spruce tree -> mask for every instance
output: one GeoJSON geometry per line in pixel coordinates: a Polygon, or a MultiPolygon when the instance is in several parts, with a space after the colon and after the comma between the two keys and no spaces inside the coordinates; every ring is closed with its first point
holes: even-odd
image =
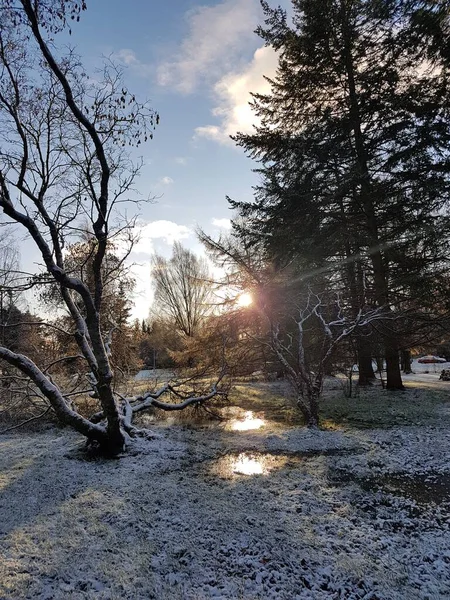
{"type": "MultiPolygon", "coordinates": [[[[426,3],[385,0],[292,0],[293,17],[291,24],[285,11],[262,2],[266,22],[256,32],[279,53],[279,68],[267,95],[253,95],[253,108],[261,123],[252,134],[238,134],[235,139],[248,155],[260,162],[261,181],[253,203],[230,202],[246,220],[235,230],[263,241],[268,256],[277,262],[297,260],[306,277],[328,271],[333,282],[345,291],[353,311],[367,305],[389,308],[393,313],[381,329],[387,367],[387,388],[402,389],[399,361],[400,338],[395,324],[397,315],[426,286],[435,265],[446,266],[446,207],[449,197],[449,159],[450,137],[448,76],[443,45],[429,39],[439,37],[430,26],[420,28],[426,3]]],[[[365,340],[358,345],[361,374],[370,377],[371,360],[365,340]]]]}

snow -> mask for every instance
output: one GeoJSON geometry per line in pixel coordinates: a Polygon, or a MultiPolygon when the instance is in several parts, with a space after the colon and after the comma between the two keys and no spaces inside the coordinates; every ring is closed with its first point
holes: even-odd
{"type": "Polygon", "coordinates": [[[174,377],[174,372],[166,369],[149,369],[145,370],[140,370],[134,377],[135,381],[155,380],[164,381],[169,380],[174,377]]]}
{"type": "MultiPolygon", "coordinates": [[[[417,358],[411,361],[411,369],[414,374],[435,374],[439,375],[443,369],[450,369],[450,362],[432,363],[427,364],[419,363],[417,358]]],[[[375,372],[377,372],[378,368],[376,361],[372,361],[372,365],[375,372]]],[[[353,367],[353,371],[358,373],[358,366],[356,363],[353,367]]],[[[383,367],[385,370],[385,363],[383,367]]]]}
{"type": "MultiPolygon", "coordinates": [[[[256,429],[232,428],[227,423],[210,426],[156,425],[158,435],[152,440],[137,440],[126,455],[116,460],[85,460],[80,453],[80,438],[66,430],[54,429],[39,433],[18,432],[0,437],[0,599],[136,599],[355,600],[445,599],[450,597],[450,414],[444,401],[436,407],[441,418],[422,425],[409,424],[387,428],[358,429],[349,427],[332,431],[310,431],[267,421],[256,429]],[[424,502],[418,482],[422,476],[432,494],[424,502]],[[439,483],[440,494],[433,500],[433,488],[439,483]]],[[[245,410],[242,421],[264,417],[245,410]]]]}
{"type": "Polygon", "coordinates": [[[413,372],[413,374],[426,374],[428,373],[433,374],[437,374],[438,378],[443,369],[450,369],[450,362],[434,363],[429,364],[425,364],[419,363],[417,359],[414,359],[411,364],[411,369],[413,372]]]}

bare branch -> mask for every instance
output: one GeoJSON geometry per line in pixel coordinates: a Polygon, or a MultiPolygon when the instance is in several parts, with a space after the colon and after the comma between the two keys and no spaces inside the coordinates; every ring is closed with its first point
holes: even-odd
{"type": "Polygon", "coordinates": [[[50,405],[48,408],[39,415],[30,418],[20,423],[13,426],[8,427],[2,430],[0,430],[0,434],[3,434],[19,428],[24,426],[30,423],[38,420],[42,418],[47,414],[49,413],[52,407],[50,405]]]}

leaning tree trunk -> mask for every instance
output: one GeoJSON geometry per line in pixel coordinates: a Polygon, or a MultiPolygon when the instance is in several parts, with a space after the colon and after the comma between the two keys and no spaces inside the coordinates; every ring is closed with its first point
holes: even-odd
{"type": "Polygon", "coordinates": [[[125,446],[125,439],[118,408],[115,399],[112,385],[113,381],[113,374],[107,351],[101,334],[99,321],[97,315],[93,315],[91,319],[90,335],[97,364],[95,375],[96,381],[95,388],[106,419],[106,438],[102,445],[105,453],[113,455],[117,454],[123,451],[125,446]]]}

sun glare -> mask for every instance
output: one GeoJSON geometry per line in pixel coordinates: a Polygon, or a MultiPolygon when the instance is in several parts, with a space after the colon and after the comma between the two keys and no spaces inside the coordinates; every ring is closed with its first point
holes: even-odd
{"type": "Polygon", "coordinates": [[[247,307],[251,305],[253,301],[251,294],[247,292],[244,293],[238,296],[236,301],[239,307],[247,307]]]}
{"type": "Polygon", "coordinates": [[[240,454],[236,459],[232,467],[233,473],[238,474],[246,475],[250,475],[263,474],[264,471],[262,461],[257,458],[251,457],[244,454],[240,454]]]}
{"type": "Polygon", "coordinates": [[[244,420],[239,420],[237,419],[232,421],[231,425],[231,429],[235,431],[243,431],[259,429],[265,425],[265,421],[261,419],[255,417],[252,411],[247,411],[245,414],[244,420]]]}

